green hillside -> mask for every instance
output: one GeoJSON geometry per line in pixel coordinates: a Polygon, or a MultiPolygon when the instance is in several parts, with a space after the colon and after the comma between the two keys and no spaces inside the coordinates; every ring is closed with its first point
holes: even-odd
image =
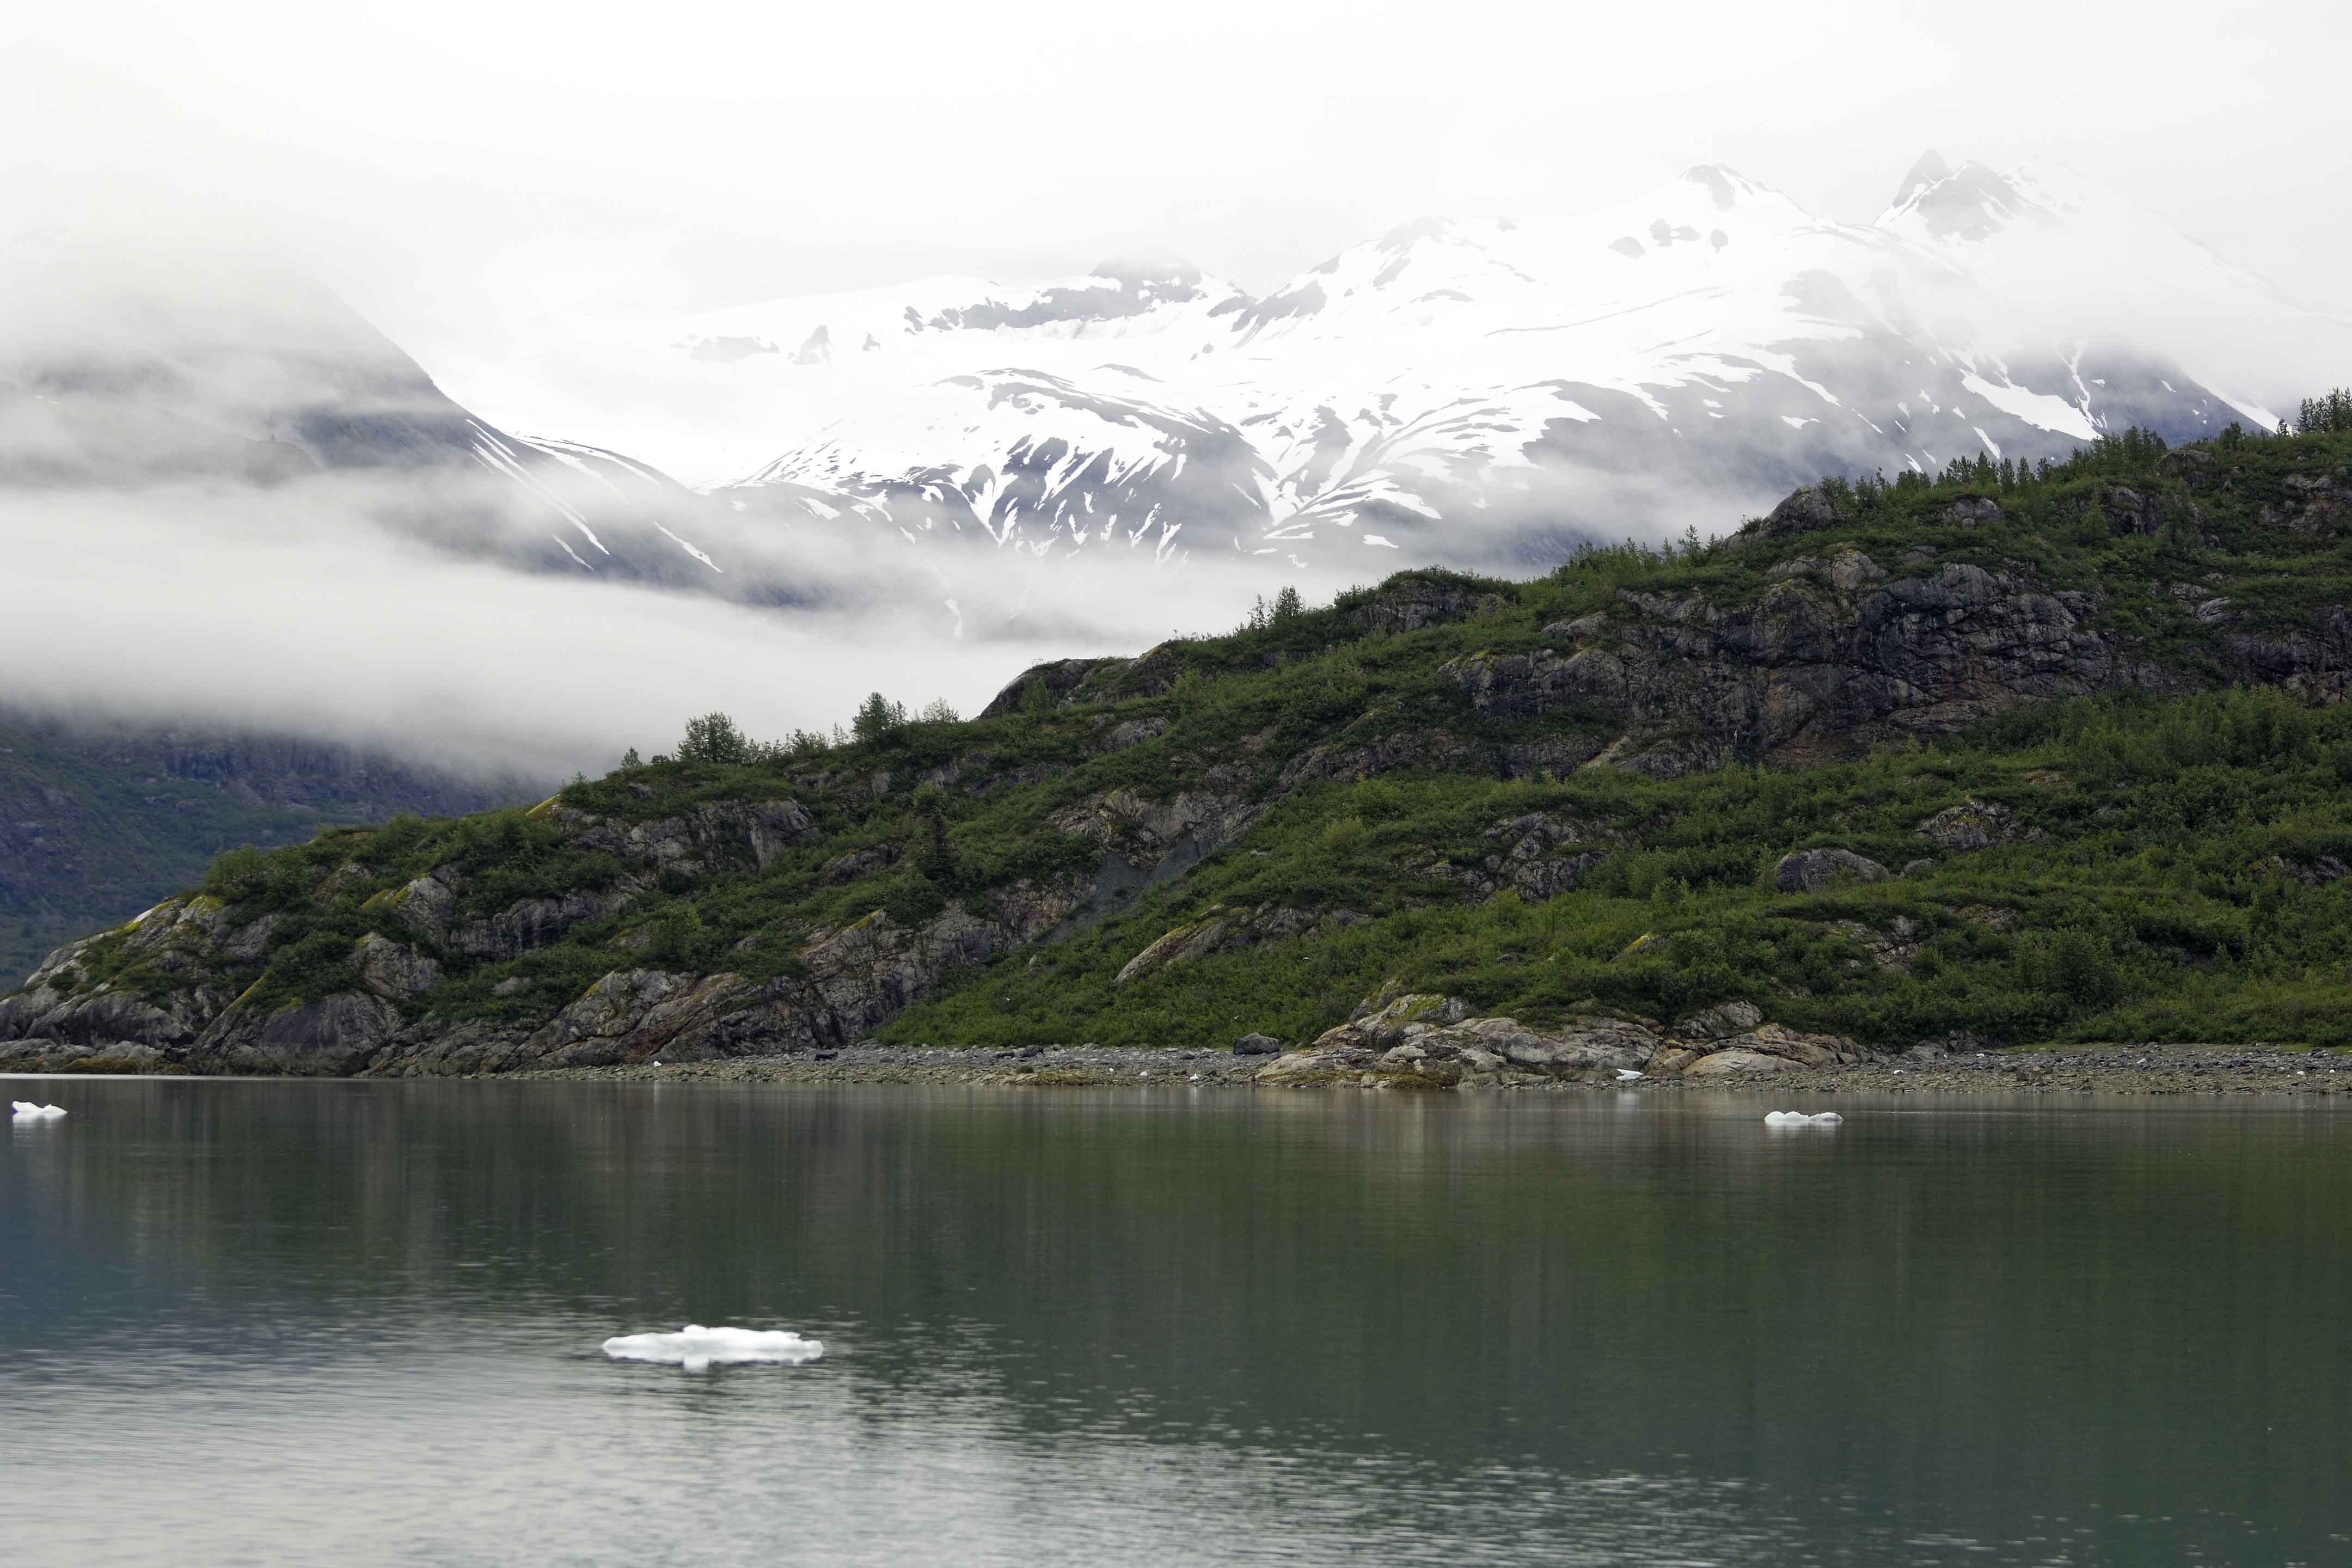
{"type": "Polygon", "coordinates": [[[2352,402],[2337,396],[2292,437],[2239,433],[2177,452],[2135,432],[2032,471],[1982,458],[1936,477],[1813,486],[1717,542],[1591,551],[1533,582],[1411,572],[1314,608],[1284,599],[1234,634],[1034,669],[975,721],[913,720],[872,702],[851,742],[749,745],[726,722],[698,722],[677,754],[574,785],[533,810],[333,831],[299,847],[223,857],[194,897],[138,929],[101,934],[0,1008],[0,1040],[143,1043],[170,1063],[311,1070],[444,1071],[795,1049],[862,1037],[993,1047],[1064,1041],[1221,1047],[1245,1031],[1307,1039],[1384,987],[1444,994],[1531,1023],[1597,1012],[1669,1022],[1738,999],[1783,1025],[1890,1049],[1928,1039],[2352,1042],[2352,402]]]}

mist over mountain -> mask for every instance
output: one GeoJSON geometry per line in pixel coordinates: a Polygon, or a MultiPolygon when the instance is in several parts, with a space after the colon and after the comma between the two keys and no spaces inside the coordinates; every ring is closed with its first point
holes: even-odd
{"type": "Polygon", "coordinates": [[[1084,279],[1024,290],[955,277],[647,322],[559,321],[530,364],[467,374],[486,396],[645,458],[800,537],[877,531],[1046,561],[1109,555],[1155,568],[1217,554],[1346,578],[1407,559],[1479,566],[1549,561],[1580,540],[1715,529],[1821,473],[1929,470],[1979,454],[2037,459],[2136,423],[2180,441],[2242,421],[2274,425],[2282,401],[2352,351],[2352,327],[2309,311],[2144,213],[2072,177],[1951,163],[1927,153],[1872,225],[1830,223],[1738,172],[1708,164],[1619,206],[1568,217],[1422,219],[1347,250],[1260,296],[1170,258],[1106,263],[1084,279]]]}
{"type": "Polygon", "coordinates": [[[1024,289],[954,277],[633,322],[549,310],[438,377],[293,262],[248,246],[114,239],[67,227],[23,235],[0,252],[11,311],[0,327],[0,539],[28,602],[0,635],[13,700],[29,710],[207,723],[562,773],[668,742],[684,715],[723,703],[762,734],[834,724],[870,689],[972,706],[1024,662],[1223,626],[1284,581],[1333,587],[1419,563],[1525,572],[1591,541],[1720,531],[1821,474],[1934,469],[1977,454],[2036,459],[2136,423],[2177,440],[2259,423],[2352,357],[2352,331],[2079,179],[1950,163],[1928,153],[1873,224],[1833,223],[1732,169],[1705,164],[1628,202],[1580,216],[1418,219],[1256,292],[1166,253],[1131,248],[1078,279],[1024,289]]]}

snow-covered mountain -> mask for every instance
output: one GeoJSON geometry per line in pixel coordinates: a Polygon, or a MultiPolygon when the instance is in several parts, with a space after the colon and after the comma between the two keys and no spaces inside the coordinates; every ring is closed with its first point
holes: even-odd
{"type": "Polygon", "coordinates": [[[1260,298],[1172,261],[1112,263],[1068,284],[1013,291],[964,279],[761,304],[657,323],[565,322],[532,373],[488,377],[491,399],[685,475],[749,520],[797,529],[875,529],[1052,560],[1110,553],[1155,563],[1209,551],[1370,573],[1399,559],[1538,559],[1577,537],[1716,525],[1825,471],[1939,466],[1980,452],[2035,458],[2133,422],[2186,438],[2238,419],[2272,420],[2288,361],[2329,367],[2352,357],[2352,330],[2301,308],[2128,205],[2051,176],[1946,164],[1929,153],[1874,224],[1830,223],[1734,171],[1706,165],[1618,207],[1563,218],[1423,219],[1343,252],[1260,298]]]}
{"type": "Polygon", "coordinates": [[[41,234],[0,246],[0,294],[11,307],[0,329],[0,493],[94,489],[129,490],[166,484],[297,486],[328,510],[338,503],[442,546],[523,566],[683,584],[721,574],[690,537],[694,519],[718,516],[713,503],[641,463],[595,447],[510,435],[447,397],[415,362],[330,292],[252,258],[153,258],[76,237],[41,234]]]}

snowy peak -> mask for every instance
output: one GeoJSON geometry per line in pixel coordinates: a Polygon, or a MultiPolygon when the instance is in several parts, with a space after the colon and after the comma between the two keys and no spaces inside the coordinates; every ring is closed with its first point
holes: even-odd
{"type": "Polygon", "coordinates": [[[940,309],[925,319],[910,306],[905,315],[909,331],[985,331],[1045,329],[1071,335],[1114,321],[1130,322],[1172,307],[1244,299],[1240,290],[1208,278],[1189,263],[1115,258],[1099,265],[1086,278],[1023,293],[992,294],[966,304],[940,309]]]}
{"type": "Polygon", "coordinates": [[[1748,178],[1723,164],[1700,164],[1685,171],[1678,183],[1703,190],[1717,211],[1729,211],[1748,202],[1759,201],[1793,205],[1782,193],[1748,178]]]}
{"type": "Polygon", "coordinates": [[[1024,560],[1109,557],[1165,565],[1207,552],[1333,570],[1387,548],[1459,564],[1541,559],[1581,536],[1618,537],[1725,515],[1829,472],[1939,468],[1958,456],[2035,458],[2135,421],[2177,439],[2263,415],[2246,387],[2273,383],[2276,363],[2313,362],[2314,319],[2137,207],[2060,173],[2006,172],[1928,152],[1914,163],[1876,224],[1833,222],[1731,167],[1706,163],[1599,211],[1521,217],[1425,216],[1394,226],[1255,298],[1174,257],[1114,257],[1083,276],[1027,289],[946,277],[851,294],[776,300],[668,323],[595,323],[551,354],[598,396],[529,407],[530,427],[568,429],[688,476],[747,528],[801,537],[869,528],[929,552],[949,541],[1024,560]],[[2278,351],[2248,352],[2257,326],[2278,351]]]}
{"type": "Polygon", "coordinates": [[[1940,243],[1980,241],[2025,223],[2047,226],[2060,221],[2061,200],[2044,184],[2021,170],[2005,174],[1971,160],[1954,168],[1931,149],[1916,163],[1890,207],[1879,221],[1881,226],[1910,237],[1940,243]]]}
{"type": "Polygon", "coordinates": [[[1888,207],[1889,211],[1898,209],[1918,194],[1949,178],[1953,173],[1951,166],[1939,152],[1932,148],[1924,152],[1906,174],[1888,207]]]}

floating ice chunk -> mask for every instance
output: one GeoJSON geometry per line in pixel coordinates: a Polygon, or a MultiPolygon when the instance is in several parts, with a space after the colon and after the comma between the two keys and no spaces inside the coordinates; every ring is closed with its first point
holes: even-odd
{"type": "Polygon", "coordinates": [[[1811,1119],[1803,1112],[1776,1110],[1768,1112],[1764,1120],[1767,1125],[1777,1126],[1798,1125],[1806,1123],[1811,1119]]]}
{"type": "Polygon", "coordinates": [[[12,1120],[22,1121],[47,1120],[64,1116],[68,1113],[64,1109],[54,1105],[45,1105],[21,1100],[12,1102],[12,1120]]]}
{"type": "Polygon", "coordinates": [[[1813,1114],[1809,1120],[1812,1125],[1832,1126],[1841,1124],[1844,1119],[1840,1113],[1832,1110],[1813,1114]]]}
{"type": "Polygon", "coordinates": [[[690,1372],[702,1372],[711,1365],[745,1363],[798,1364],[818,1359],[824,1352],[822,1342],[788,1331],[760,1331],[729,1327],[713,1328],[689,1324],[676,1332],[651,1332],[614,1337],[604,1342],[602,1349],[609,1358],[679,1365],[690,1372]]]}

